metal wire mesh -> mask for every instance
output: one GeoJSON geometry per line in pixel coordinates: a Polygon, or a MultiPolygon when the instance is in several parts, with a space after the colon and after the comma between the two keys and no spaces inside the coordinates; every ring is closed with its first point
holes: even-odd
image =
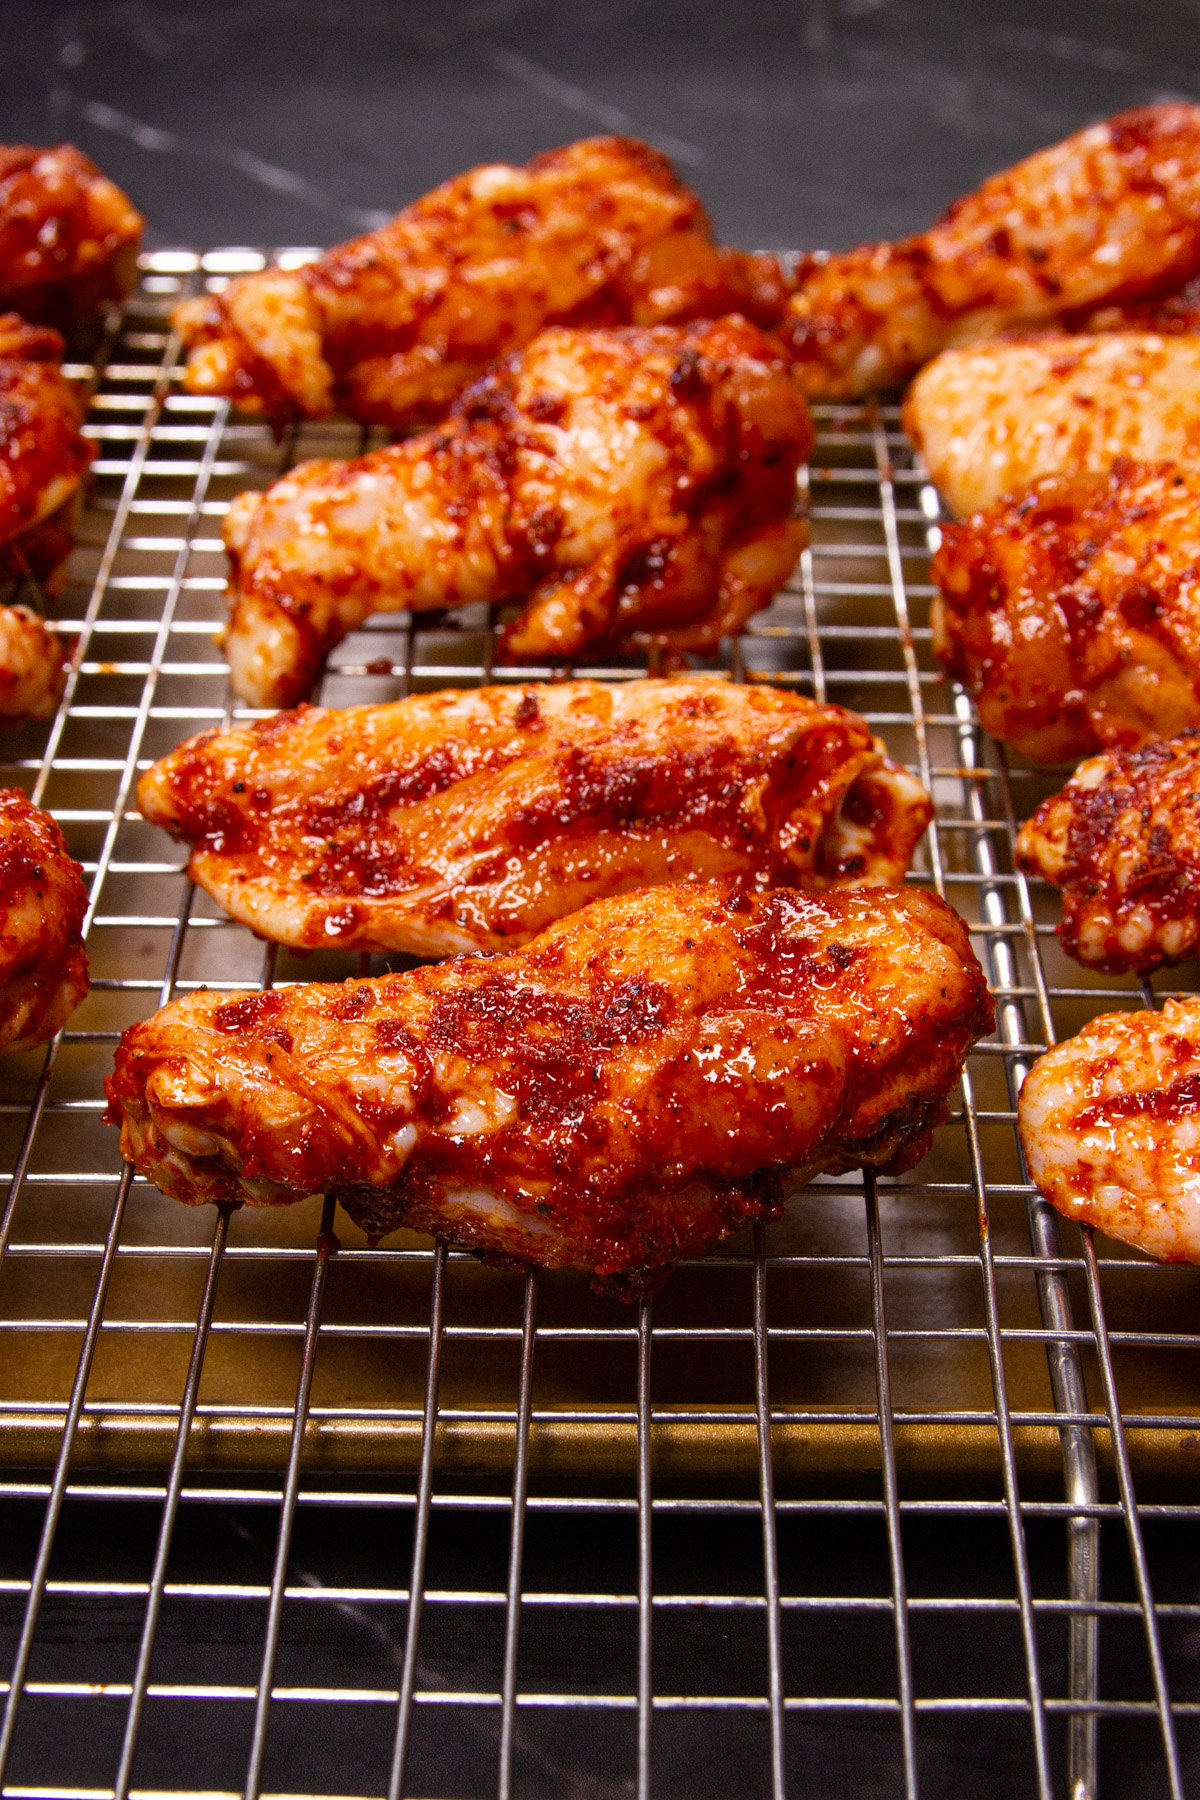
{"type": "MultiPolygon", "coordinates": [[[[100,448],[61,623],[79,638],[75,669],[56,719],[9,735],[0,776],[52,810],[87,873],[93,993],[46,1054],[8,1060],[0,1105],[7,1201],[0,1219],[0,1492],[8,1523],[0,1595],[8,1663],[0,1769],[5,1796],[257,1793],[497,1795],[940,1792],[945,1752],[972,1793],[1184,1792],[1199,1714],[1194,1477],[1200,1434],[1196,1270],[1160,1267],[1059,1221],[1028,1186],[1014,1137],[1014,1093],[1037,1050],[1105,1008],[1156,1003],[1151,989],[1091,977],[1064,960],[1052,932],[1058,903],[1012,870],[1012,830],[1055,781],[1007,762],[930,659],[926,562],[938,506],[888,406],[822,408],[811,479],[813,542],[793,583],[730,650],[725,671],[854,706],[934,791],[938,814],[915,872],[966,915],[1000,1003],[997,1036],[973,1054],[957,1114],[924,1164],[901,1180],[821,1179],[796,1196],[785,1219],[681,1267],[652,1304],[600,1300],[571,1275],[507,1275],[403,1233],[376,1251],[320,1200],[278,1213],[189,1212],[131,1178],[101,1117],[101,1086],[119,1030],[178,991],[356,974],[360,961],[331,950],[304,961],[262,946],[190,888],[179,853],[132,810],[137,773],[185,734],[235,716],[212,631],[224,611],[219,519],[232,495],[302,455],[355,453],[367,439],[342,423],[306,427],[286,442],[179,387],[169,305],[265,258],[227,251],[155,253],[97,372],[88,428],[100,448]]],[[[324,684],[333,705],[492,676],[489,618],[378,619],[344,644],[324,684]]]]}

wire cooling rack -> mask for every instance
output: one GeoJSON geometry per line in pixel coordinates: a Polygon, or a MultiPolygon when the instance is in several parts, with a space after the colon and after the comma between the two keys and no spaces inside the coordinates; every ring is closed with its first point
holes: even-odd
{"type": "MultiPolygon", "coordinates": [[[[47,1054],[6,1060],[0,1107],[7,1203],[0,1221],[0,1603],[7,1657],[0,1772],[7,1800],[166,1794],[781,1796],[785,1794],[1181,1794],[1198,1772],[1199,1271],[1161,1267],[1058,1221],[1027,1184],[1015,1144],[1013,1098],[1032,1056],[1103,1008],[1156,1003],[1152,990],[1095,980],[1060,957],[1054,899],[1012,871],[1012,832],[1054,780],[1007,763],[929,655],[927,563],[938,507],[889,406],[822,408],[811,478],[813,541],[794,582],[728,652],[728,678],[772,681],[857,708],[935,793],[938,814],[914,873],[965,913],[999,1001],[998,1034],[972,1056],[958,1112],[923,1165],[899,1181],[825,1177],[797,1195],[784,1219],[681,1267],[651,1303],[601,1301],[572,1275],[510,1275],[402,1233],[374,1252],[329,1206],[227,1215],[175,1206],[122,1169],[100,1094],[118,1032],[178,991],[356,974],[360,961],[331,951],[303,963],[229,923],[185,881],[181,854],[132,810],[138,772],[184,735],[235,716],[212,633],[223,612],[220,518],[231,496],[303,455],[355,453],[368,440],[344,424],[309,426],[287,442],[180,388],[169,306],[266,260],[256,251],[158,252],[90,379],[97,460],[70,583],[56,606],[79,651],[58,717],[5,738],[3,776],[52,810],[87,872],[93,993],[47,1054]]],[[[342,645],[323,694],[334,705],[491,676],[491,621],[482,613],[377,621],[342,645]]]]}

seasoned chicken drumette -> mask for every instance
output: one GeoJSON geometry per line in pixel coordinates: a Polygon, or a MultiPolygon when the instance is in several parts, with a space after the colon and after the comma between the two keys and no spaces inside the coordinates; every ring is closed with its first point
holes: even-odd
{"type": "Polygon", "coordinates": [[[986,180],[977,191],[957,201],[931,229],[900,242],[869,245],[811,264],[789,306],[784,334],[797,360],[797,376],[811,397],[838,399],[901,383],[944,348],[1067,318],[1082,325],[1102,305],[1175,292],[1200,270],[1200,106],[1172,103],[1135,109],[1094,125],[986,180]]]}
{"type": "MultiPolygon", "coordinates": [[[[80,406],[58,365],[63,346],[56,331],[28,325],[14,314],[0,315],[0,587],[14,587],[31,578],[52,594],[61,586],[73,543],[72,516],[79,486],[94,452],[80,431],[80,406]]],[[[66,647],[27,606],[0,606],[0,719],[48,716],[56,706],[65,682],[66,647]]]]}
{"type": "Polygon", "coordinates": [[[921,784],[890,761],[859,716],[791,694],[706,679],[444,690],[383,705],[332,711],[307,707],[239,730],[205,732],[154,764],[138,785],[143,815],[195,846],[188,871],[232,916],[267,937],[302,948],[329,945],[432,956],[513,946],[588,902],[642,886],[734,875],[759,888],[774,884],[881,883],[900,880],[933,808],[921,784]]]}
{"type": "Polygon", "coordinates": [[[89,991],[88,967],[81,933],[87,900],[80,867],[70,858],[59,827],[49,815],[32,805],[21,790],[0,789],[0,1052],[27,1050],[53,1037],[89,991]]]}
{"type": "Polygon", "coordinates": [[[28,325],[13,313],[0,316],[0,584],[31,577],[53,593],[60,584],[73,542],[70,517],[75,496],[95,451],[80,432],[81,407],[75,392],[61,372],[62,338],[53,330],[28,325]]]}
{"type": "Polygon", "coordinates": [[[231,996],[200,990],[126,1032],[107,1086],[110,1119],[122,1127],[122,1151],[154,1184],[181,1200],[281,1205],[313,1191],[333,1192],[373,1238],[406,1224],[493,1254],[589,1270],[599,1283],[637,1283],[781,1204],[787,1175],[858,1166],[907,1167],[924,1153],[973,1040],[992,1027],[992,1004],[962,921],[946,904],[918,889],[752,895],[735,885],[681,885],[599,902],[552,926],[523,951],[487,959],[467,958],[374,979],[231,996]]]}
{"type": "Polygon", "coordinates": [[[1200,332],[1200,275],[1196,275],[1177,292],[1142,299],[1113,302],[1071,317],[1064,321],[1070,330],[1083,332],[1144,331],[1167,335],[1200,332]]]}
{"type": "Polygon", "coordinates": [[[920,373],[909,390],[902,420],[949,508],[961,518],[1048,475],[1107,471],[1120,457],[1194,467],[1200,463],[1200,337],[1130,332],[1095,336],[1050,334],[1022,341],[1005,341],[945,352],[920,373]]]}
{"type": "Polygon", "coordinates": [[[63,643],[28,606],[0,606],[0,721],[30,718],[39,719],[48,717],[54,712],[62,695],[67,673],[66,654],[63,643]]]}
{"type": "Polygon", "coordinates": [[[1090,1225],[1165,1262],[1200,1262],[1200,1000],[1166,1001],[1161,1012],[1114,1013],[1095,1018],[1076,1036],[1042,1055],[1026,1078],[1019,1097],[1019,1132],[1030,1173],[1042,1194],[1065,1216],[1090,1225]]]}
{"type": "Polygon", "coordinates": [[[441,426],[353,461],[303,463],[264,493],[242,494],[226,517],[233,609],[225,643],[235,693],[256,706],[288,705],[308,696],[330,648],[376,610],[418,610],[529,596],[501,646],[509,660],[564,661],[598,640],[633,648],[711,649],[768,601],[791,572],[807,535],[796,501],[796,472],[814,442],[811,420],[775,345],[746,320],[731,318],[679,327],[612,330],[550,329],[464,394],[441,426]]]}
{"type": "Polygon", "coordinates": [[[1120,463],[1106,473],[1057,476],[1038,481],[1024,494],[998,502],[960,525],[947,527],[931,571],[940,592],[931,612],[934,647],[947,670],[969,686],[986,729],[1034,760],[1059,761],[1107,748],[1130,747],[1200,725],[1200,594],[1195,579],[1200,557],[1200,470],[1120,463]]]}
{"type": "Polygon", "coordinates": [[[1186,960],[1200,953],[1200,729],[1172,739],[1149,744],[1138,750],[1093,757],[1083,763],[1062,791],[1044,802],[1018,835],[1018,862],[1027,873],[1041,876],[1063,891],[1062,941],[1069,954],[1084,965],[1116,973],[1149,973],[1161,966],[1186,960]]]}
{"type": "Polygon", "coordinates": [[[193,392],[230,395],[244,410],[264,412],[274,421],[323,416],[338,407],[360,420],[399,428],[440,417],[450,401],[494,360],[521,348],[545,325],[557,322],[640,325],[737,311],[771,324],[781,316],[789,285],[778,260],[715,247],[703,208],[660,153],[635,140],[608,137],[584,140],[540,155],[524,168],[494,163],[470,170],[415,202],[383,228],[338,247],[299,271],[273,269],[234,280],[220,295],[183,302],[174,319],[190,350],[186,382],[193,392]]]}
{"type": "Polygon", "coordinates": [[[0,311],[11,308],[30,320],[69,329],[106,301],[122,299],[134,283],[143,220],[126,197],[84,154],[65,144],[46,150],[23,145],[0,147],[0,311]]]}

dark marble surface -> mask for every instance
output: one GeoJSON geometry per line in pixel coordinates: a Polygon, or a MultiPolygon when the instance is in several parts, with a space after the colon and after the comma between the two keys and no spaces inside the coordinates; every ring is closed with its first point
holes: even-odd
{"type": "Polygon", "coordinates": [[[215,0],[209,4],[108,0],[60,10],[40,0],[8,0],[0,104],[6,139],[73,139],[107,168],[149,216],[150,244],[329,243],[371,224],[439,180],[481,159],[516,158],[585,133],[614,129],[648,136],[669,152],[707,200],[722,234],[741,245],[836,247],[917,228],[986,173],[1100,115],[1167,95],[1200,96],[1200,7],[1188,0],[723,0],[359,0],[215,0]]]}
{"type": "MultiPolygon", "coordinates": [[[[1100,115],[1169,95],[1200,97],[1200,6],[1193,0],[806,0],[662,0],[360,0],[251,0],[198,4],[111,0],[68,8],[8,0],[0,78],[0,138],[78,142],[117,179],[149,217],[149,244],[329,243],[374,223],[435,182],[482,158],[516,158],[584,133],[614,129],[648,136],[671,154],[710,205],[721,234],[742,245],[834,247],[917,228],[984,174],[1100,115]]],[[[517,1767],[527,1796],[630,1794],[629,1718],[615,1715],[610,1729],[565,1714],[548,1725],[523,1717],[517,1767]]],[[[920,1737],[924,1793],[975,1797],[1032,1792],[1023,1719],[926,1720],[920,1737]]],[[[661,1791],[684,1797],[765,1791],[761,1720],[665,1716],[659,1736],[661,1791]]],[[[367,1731],[301,1708],[317,1739],[293,1736],[294,1707],[273,1742],[268,1785],[293,1790],[374,1791],[386,1762],[391,1716],[376,1708],[367,1731]]],[[[794,1787],[812,1796],[900,1792],[894,1732],[847,1719],[795,1742],[794,1787]]],[[[234,1787],[244,1766],[248,1714],[230,1726],[228,1708],[208,1714],[152,1711],[139,1783],[212,1784],[217,1738],[226,1746],[219,1777],[234,1787]]],[[[79,1664],[87,1677],[131,1670],[143,1602],[135,1597],[118,1613],[61,1605],[45,1623],[36,1674],[79,1664]]],[[[111,1783],[124,1702],[93,1731],[68,1743],[50,1714],[27,1702],[12,1777],[30,1782],[111,1783]]],[[[255,1580],[269,1571],[275,1518],[270,1509],[201,1508],[179,1551],[188,1573],[225,1573],[240,1557],[255,1580]]],[[[217,1679],[253,1678],[261,1617],[242,1608],[179,1636],[168,1618],[154,1669],[158,1681],[184,1678],[203,1654],[217,1679]]],[[[447,1729],[438,1718],[417,1745],[415,1778],[435,1793],[489,1792],[494,1714],[447,1729]]],[[[401,1623],[340,1608],[340,1638],[294,1646],[299,1663],[329,1679],[362,1680],[365,1656],[385,1687],[397,1676],[401,1623]]],[[[66,1524],[59,1562],[80,1536],[84,1560],[136,1578],[144,1571],[157,1519],[125,1508],[66,1524]]],[[[1152,1727],[1102,1728],[1108,1793],[1140,1797],[1164,1791],[1152,1727]]],[[[716,1560],[731,1591],[757,1583],[755,1534],[724,1531],[719,1545],[682,1545],[663,1578],[694,1591],[716,1560]]],[[[332,1515],[304,1527],[296,1579],[331,1579],[324,1562],[340,1543],[355,1566],[382,1558],[389,1580],[407,1564],[406,1544],[344,1546],[341,1519],[332,1515]]],[[[953,1551],[984,1591],[1004,1592],[1007,1546],[1001,1541],[953,1551]]],[[[991,1621],[961,1633],[963,1671],[1014,1652],[991,1621]]],[[[889,1690],[892,1652],[886,1636],[854,1651],[866,1692],[889,1690]]],[[[614,1647],[580,1614],[578,1655],[591,1668],[614,1656],[628,1677],[629,1643],[614,1647]]],[[[917,1591],[941,1592],[937,1546],[912,1538],[908,1578],[917,1591]]],[[[20,1574],[41,1510],[7,1507],[2,1522],[20,1574]]],[[[438,1582],[465,1586],[472,1546],[456,1535],[439,1549],[438,1582]]],[[[1137,1628],[1130,1626],[1129,1665],[1110,1651],[1105,1682],[1139,1692],[1137,1628]]],[[[683,1648],[666,1685],[706,1680],[683,1648]]],[[[1034,1576],[1052,1588],[1062,1554],[1055,1540],[1034,1576]]],[[[462,1643],[447,1640],[445,1679],[459,1681],[462,1643]]],[[[1195,1654],[1181,1650],[1180,1676],[1191,1697],[1195,1654]]],[[[486,1576],[503,1584],[503,1541],[486,1576]]],[[[443,1679],[435,1644],[424,1680],[443,1679]]],[[[602,1562],[610,1550],[594,1535],[589,1556],[602,1562]]],[[[1193,1570],[1177,1597],[1194,1598],[1193,1570]]]]}

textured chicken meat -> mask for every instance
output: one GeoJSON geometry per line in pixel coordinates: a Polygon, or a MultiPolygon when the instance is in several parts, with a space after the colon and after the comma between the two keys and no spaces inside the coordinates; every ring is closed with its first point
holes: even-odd
{"type": "Polygon", "coordinates": [[[70,858],[59,827],[49,815],[32,805],[21,790],[0,789],[0,1051],[26,1050],[53,1037],[89,991],[88,967],[81,933],[87,899],[79,865],[70,858]]]}
{"type": "Polygon", "coordinates": [[[1048,477],[1016,497],[998,502],[960,525],[948,527],[931,569],[939,592],[931,613],[934,647],[948,672],[969,685],[986,729],[1030,758],[1053,762],[1111,747],[1131,747],[1200,725],[1200,593],[1195,578],[1200,559],[1200,468],[1148,467],[1121,461],[1106,473],[1048,477]]]}
{"type": "Polygon", "coordinates": [[[76,393],[61,372],[62,339],[54,330],[30,325],[11,313],[0,316],[0,585],[31,578],[53,593],[61,584],[73,542],[72,519],[76,494],[95,452],[80,430],[81,406],[76,393]]]}
{"type": "Polygon", "coordinates": [[[1018,865],[1063,890],[1063,915],[1059,933],[1067,952],[1086,966],[1116,973],[1150,973],[1158,967],[1195,957],[1200,951],[1200,730],[1176,738],[1086,760],[1061,792],[1044,802],[1018,835],[1018,865]]]}
{"type": "MultiPolygon", "coordinates": [[[[1169,103],[1132,110],[1086,129],[990,178],[928,230],[900,242],[869,245],[811,263],[790,303],[784,333],[796,358],[798,377],[810,396],[835,399],[861,395],[878,386],[898,385],[944,348],[1065,319],[1076,329],[1126,324],[1121,303],[1172,294],[1200,270],[1200,105],[1169,103]]],[[[1148,306],[1144,322],[1157,327],[1157,313],[1148,306]]]]}
{"type": "Polygon", "coordinates": [[[413,203],[382,229],[337,247],[298,271],[273,269],[237,278],[221,294],[183,302],[174,318],[190,350],[186,379],[192,392],[229,395],[245,410],[265,412],[275,420],[323,416],[337,406],[359,420],[404,427],[440,416],[450,401],[494,360],[518,349],[549,323],[644,324],[737,311],[770,324],[781,316],[789,284],[778,261],[715,247],[703,208],[657,151],[634,140],[610,137],[585,140],[536,156],[526,168],[494,163],[470,170],[413,203]]]}
{"type": "Polygon", "coordinates": [[[992,1027],[992,1004],[962,921],[940,900],[916,889],[752,894],[725,883],[650,889],[583,908],[514,954],[462,959],[370,980],[239,995],[193,992],[125,1033],[108,1086],[110,1120],[121,1125],[123,1153],[158,1187],[184,1201],[282,1205],[314,1190],[335,1194],[372,1238],[405,1224],[492,1254],[550,1266],[581,1266],[602,1283],[638,1282],[780,1205],[789,1172],[908,1165],[924,1153],[973,1040],[992,1027]]]}
{"type": "Polygon", "coordinates": [[[550,329],[462,396],[440,427],[352,461],[305,462],[264,493],[243,493],[226,516],[225,539],[231,558],[231,619],[224,643],[236,693],[257,706],[289,705],[307,697],[331,647],[373,612],[528,598],[501,643],[509,660],[563,661],[593,642],[616,642],[628,649],[710,650],[768,601],[791,572],[807,535],[796,501],[796,473],[814,441],[811,419],[775,345],[742,319],[622,331],[550,329]]]}
{"type": "Polygon", "coordinates": [[[106,301],[123,299],[134,281],[143,220],[126,197],[84,154],[66,144],[44,149],[21,145],[0,147],[0,311],[11,308],[27,319],[68,330],[106,301]]]}
{"type": "Polygon", "coordinates": [[[298,947],[325,945],[437,955],[517,944],[588,901],[654,884],[734,875],[757,886],[900,881],[933,809],[921,784],[892,762],[859,716],[791,693],[709,679],[595,681],[440,691],[383,705],[335,711],[306,707],[242,729],[206,732],[170,753],[142,776],[137,798],[144,815],[194,846],[188,872],[233,916],[265,936],[298,947]]]}
{"type": "Polygon", "coordinates": [[[1092,1226],[1165,1262],[1200,1262],[1200,1000],[1166,1000],[1161,1011],[1104,1014],[1036,1061],[1019,1096],[1019,1131],[1030,1174],[1044,1196],[1067,1217],[1092,1226]]]}
{"type": "Polygon", "coordinates": [[[1048,475],[1104,472],[1121,458],[1193,468],[1200,464],[1200,337],[1129,332],[1090,337],[1054,334],[945,352],[921,372],[908,391],[902,421],[951,511],[961,518],[1048,475]]]}
{"type": "Polygon", "coordinates": [[[29,606],[0,606],[0,720],[48,717],[55,711],[64,689],[66,677],[66,653],[62,641],[29,606]]]}

